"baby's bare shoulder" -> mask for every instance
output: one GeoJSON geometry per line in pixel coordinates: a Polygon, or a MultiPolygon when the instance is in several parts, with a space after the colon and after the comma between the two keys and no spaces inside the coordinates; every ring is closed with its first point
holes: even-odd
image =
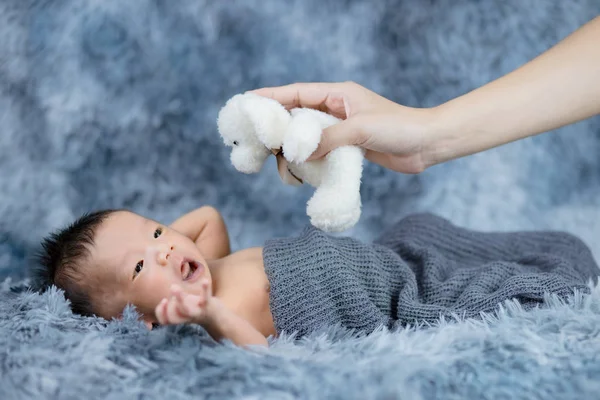
{"type": "Polygon", "coordinates": [[[253,247],[234,252],[227,257],[227,264],[231,263],[234,265],[234,269],[240,268],[239,264],[242,263],[246,267],[252,267],[256,263],[262,266],[263,258],[262,251],[262,247],[253,247]]]}

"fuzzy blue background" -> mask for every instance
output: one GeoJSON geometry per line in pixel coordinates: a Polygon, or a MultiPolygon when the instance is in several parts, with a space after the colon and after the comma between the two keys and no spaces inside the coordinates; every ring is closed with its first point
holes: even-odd
{"type": "MultiPolygon", "coordinates": [[[[0,0],[0,278],[23,279],[41,237],[87,211],[102,208],[126,207],[166,223],[200,205],[211,204],[220,209],[228,225],[234,250],[260,245],[269,237],[295,234],[306,224],[305,205],[313,190],[282,185],[271,160],[259,175],[247,176],[234,171],[216,130],[216,116],[223,103],[234,94],[257,87],[303,81],[334,81],[353,80],[401,104],[419,107],[435,106],[519,67],[600,13],[598,0],[413,1],[407,0],[356,1],[316,0],[289,1],[111,0],[0,0]]],[[[363,215],[358,225],[347,234],[366,240],[373,239],[383,228],[410,212],[431,211],[465,227],[482,230],[563,229],[580,236],[600,259],[600,121],[598,117],[568,127],[439,166],[416,176],[397,174],[367,163],[362,186],[363,215]]],[[[3,310],[0,318],[3,334],[25,326],[28,333],[12,344],[20,348],[39,340],[40,325],[29,317],[18,323],[27,305],[3,310]]],[[[79,323],[48,305],[62,301],[57,294],[29,300],[65,324],[85,331],[90,323],[79,323]]],[[[20,365],[27,372],[32,365],[19,357],[11,364],[3,353],[3,373],[20,365]]],[[[55,374],[37,394],[67,382],[55,374]]],[[[309,355],[310,343],[293,351],[309,355]]],[[[22,298],[5,304],[29,304],[22,298]]],[[[11,387],[20,387],[12,374],[11,387]]],[[[91,345],[100,355],[102,346],[91,345]]]]}

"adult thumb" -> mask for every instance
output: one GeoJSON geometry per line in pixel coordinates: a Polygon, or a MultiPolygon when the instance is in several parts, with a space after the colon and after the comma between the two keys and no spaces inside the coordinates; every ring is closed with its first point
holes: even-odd
{"type": "Polygon", "coordinates": [[[309,161],[321,158],[336,148],[347,145],[356,145],[359,141],[360,131],[356,116],[342,121],[323,130],[320,142],[317,148],[307,160],[309,161]]]}

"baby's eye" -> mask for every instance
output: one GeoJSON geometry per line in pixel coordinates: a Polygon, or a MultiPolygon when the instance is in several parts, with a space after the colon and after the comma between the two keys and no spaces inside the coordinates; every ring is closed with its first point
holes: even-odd
{"type": "Polygon", "coordinates": [[[162,228],[161,227],[157,228],[154,232],[154,238],[158,238],[162,233],[162,228]]]}
{"type": "Polygon", "coordinates": [[[143,260],[140,260],[136,265],[134,271],[133,277],[137,276],[141,271],[143,268],[143,260]]]}

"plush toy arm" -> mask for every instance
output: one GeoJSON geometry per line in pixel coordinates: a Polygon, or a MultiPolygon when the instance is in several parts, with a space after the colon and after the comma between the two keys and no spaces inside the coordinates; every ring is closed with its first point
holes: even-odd
{"type": "Polygon", "coordinates": [[[284,136],[282,145],[284,157],[290,162],[301,163],[305,161],[317,148],[321,138],[322,130],[327,127],[339,122],[340,120],[330,115],[317,110],[302,108],[297,108],[292,110],[291,114],[292,118],[290,123],[284,136]]]}

